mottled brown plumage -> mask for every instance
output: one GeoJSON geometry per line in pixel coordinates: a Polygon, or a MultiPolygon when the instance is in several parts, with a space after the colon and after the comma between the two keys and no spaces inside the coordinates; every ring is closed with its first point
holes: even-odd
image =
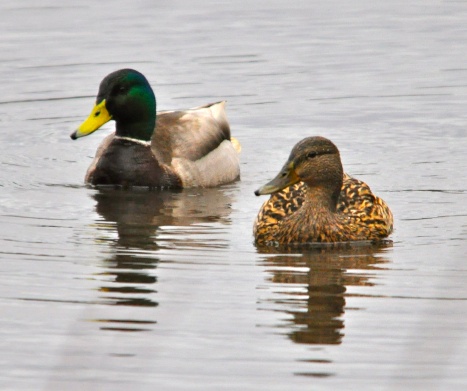
{"type": "Polygon", "coordinates": [[[387,204],[380,198],[374,195],[366,183],[344,174],[338,149],[331,141],[321,137],[311,137],[303,140],[294,147],[288,161],[276,178],[258,190],[256,194],[272,194],[261,208],[254,224],[254,236],[257,244],[288,244],[359,241],[364,240],[379,240],[388,236],[393,231],[393,216],[387,204]]]}

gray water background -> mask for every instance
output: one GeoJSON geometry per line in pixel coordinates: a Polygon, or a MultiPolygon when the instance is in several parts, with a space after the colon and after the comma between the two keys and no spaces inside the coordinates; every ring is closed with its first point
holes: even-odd
{"type": "Polygon", "coordinates": [[[0,389],[5,390],[382,390],[465,390],[467,386],[467,209],[467,64],[467,4],[463,1],[255,1],[154,1],[72,2],[3,0],[0,4],[0,344],[0,389]],[[72,142],[68,136],[90,112],[100,80],[109,72],[128,66],[143,71],[155,89],[159,109],[179,109],[225,99],[232,132],[242,143],[242,181],[216,189],[163,193],[99,191],[85,187],[82,179],[101,139],[113,129],[112,122],[90,137],[72,142]],[[253,219],[265,197],[255,198],[253,191],[275,175],[298,140],[311,135],[327,136],[339,146],[346,171],[365,181],[390,204],[396,218],[392,245],[287,254],[255,248],[251,231],[253,219]]]}

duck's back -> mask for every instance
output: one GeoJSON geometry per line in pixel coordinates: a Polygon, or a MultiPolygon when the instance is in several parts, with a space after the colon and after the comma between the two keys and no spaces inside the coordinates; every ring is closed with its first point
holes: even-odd
{"type": "Polygon", "coordinates": [[[183,158],[195,161],[204,157],[214,150],[225,140],[230,141],[230,128],[225,113],[225,102],[219,102],[217,103],[181,111],[164,111],[158,112],[157,118],[155,135],[152,140],[152,147],[154,151],[160,155],[160,159],[168,164],[173,158],[183,158]]]}
{"type": "Polygon", "coordinates": [[[185,188],[195,186],[210,187],[225,183],[231,182],[239,178],[240,173],[239,166],[239,156],[231,141],[230,128],[225,113],[225,102],[216,103],[183,111],[165,111],[158,113],[156,131],[152,141],[152,150],[159,161],[173,168],[179,175],[185,188]]]}
{"type": "Polygon", "coordinates": [[[374,232],[379,233],[381,237],[385,237],[392,233],[393,229],[393,216],[390,209],[384,200],[373,194],[370,188],[366,183],[355,178],[351,177],[346,174],[344,178],[344,184],[341,191],[337,208],[341,214],[357,219],[365,225],[370,226],[374,232]]]}

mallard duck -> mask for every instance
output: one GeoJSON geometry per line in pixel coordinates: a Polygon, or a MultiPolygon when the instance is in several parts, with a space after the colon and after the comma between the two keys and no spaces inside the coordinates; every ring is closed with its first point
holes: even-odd
{"type": "Polygon", "coordinates": [[[367,184],[344,173],[338,148],[328,139],[321,137],[309,137],[301,141],[294,146],[288,160],[275,178],[254,192],[258,195],[273,194],[262,206],[254,224],[254,236],[257,244],[271,244],[275,245],[322,242],[343,242],[369,240],[379,240],[388,236],[393,231],[393,216],[387,204],[380,198],[374,195],[367,184]]]}
{"type": "Polygon", "coordinates": [[[106,137],[98,148],[94,159],[85,176],[85,182],[92,185],[119,185],[125,187],[137,186],[186,188],[187,187],[212,187],[237,180],[240,174],[239,163],[239,143],[230,136],[230,129],[224,110],[225,102],[220,102],[182,111],[164,111],[156,113],[156,100],[153,90],[144,75],[132,69],[122,69],[107,75],[101,82],[94,107],[90,115],[70,137],[74,139],[88,135],[95,131],[110,120],[116,120],[116,132],[106,137]]]}

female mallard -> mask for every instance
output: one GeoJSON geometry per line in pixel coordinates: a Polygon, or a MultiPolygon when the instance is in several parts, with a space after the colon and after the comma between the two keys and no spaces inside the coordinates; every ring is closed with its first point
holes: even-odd
{"type": "Polygon", "coordinates": [[[366,184],[343,173],[343,169],[338,149],[330,140],[322,137],[308,137],[294,146],[288,160],[275,178],[255,192],[256,195],[272,194],[269,200],[264,203],[254,223],[254,233],[256,244],[284,244],[326,242],[340,242],[383,239],[393,231],[393,216],[387,204],[380,198],[374,195],[366,184]]]}
{"type": "Polygon", "coordinates": [[[76,131],[70,135],[73,140],[90,134],[112,119],[116,121],[116,132],[106,137],[97,150],[96,155],[86,174],[85,182],[94,185],[106,185],[162,187],[211,187],[231,182],[239,178],[240,173],[238,152],[239,146],[236,140],[231,139],[229,126],[224,111],[224,101],[184,111],[166,111],[157,113],[156,123],[156,99],[152,89],[144,75],[132,69],[123,69],[107,75],[100,84],[95,106],[90,115],[76,131]]]}

